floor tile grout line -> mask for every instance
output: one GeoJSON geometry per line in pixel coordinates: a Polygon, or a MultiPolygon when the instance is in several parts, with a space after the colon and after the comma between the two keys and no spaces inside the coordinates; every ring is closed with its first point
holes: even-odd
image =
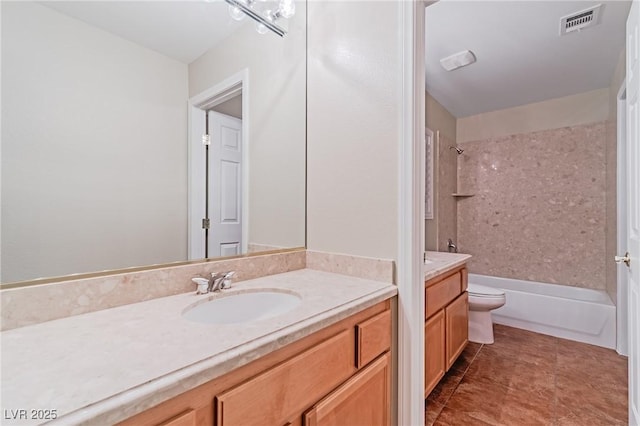
{"type": "Polygon", "coordinates": [[[467,372],[477,357],[478,355],[485,345],[481,343],[481,345],[476,352],[463,372],[460,379],[449,395],[445,400],[442,405],[442,409],[438,415],[434,420],[434,424],[436,422],[442,412],[447,406],[447,404],[451,398],[455,393],[465,376],[467,372]]]}

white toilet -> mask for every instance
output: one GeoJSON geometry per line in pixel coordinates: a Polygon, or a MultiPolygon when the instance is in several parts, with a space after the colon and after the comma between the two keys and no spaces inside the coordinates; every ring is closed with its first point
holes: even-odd
{"type": "Polygon", "coordinates": [[[505,304],[506,300],[505,294],[503,290],[471,283],[468,284],[469,306],[469,341],[477,343],[488,344],[494,343],[493,325],[491,315],[491,310],[497,309],[505,304]]]}

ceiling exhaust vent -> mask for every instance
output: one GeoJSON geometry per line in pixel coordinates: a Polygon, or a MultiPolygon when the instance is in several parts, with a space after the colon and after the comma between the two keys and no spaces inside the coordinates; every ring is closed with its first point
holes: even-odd
{"type": "Polygon", "coordinates": [[[599,24],[603,7],[601,3],[588,9],[584,10],[562,17],[560,24],[560,35],[565,35],[571,32],[578,31],[599,24]]]}

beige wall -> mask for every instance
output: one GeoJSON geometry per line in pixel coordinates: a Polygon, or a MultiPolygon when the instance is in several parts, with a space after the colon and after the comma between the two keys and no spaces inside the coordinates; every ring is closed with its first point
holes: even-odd
{"type": "Polygon", "coordinates": [[[618,92],[625,77],[626,53],[626,48],[623,48],[619,56],[618,61],[615,68],[614,74],[612,75],[611,84],[609,90],[609,112],[610,110],[609,118],[614,120],[617,115],[617,98],[618,92]]]}
{"type": "Polygon", "coordinates": [[[187,70],[185,65],[35,3],[2,1],[2,282],[184,260],[187,249],[187,168],[186,129],[187,70]]]}
{"type": "Polygon", "coordinates": [[[609,88],[604,88],[575,95],[548,100],[507,109],[490,112],[457,119],[457,142],[462,143],[476,140],[510,135],[591,123],[606,120],[609,116],[609,88]]]}
{"type": "Polygon", "coordinates": [[[374,1],[370,2],[309,2],[308,65],[308,162],[307,177],[308,247],[314,250],[393,259],[397,259],[398,231],[398,168],[402,63],[400,35],[394,23],[398,22],[401,2],[374,1]]]}
{"type": "Polygon", "coordinates": [[[240,119],[242,118],[242,96],[238,95],[222,103],[211,108],[213,111],[240,119]]]}
{"type": "Polygon", "coordinates": [[[250,120],[249,159],[250,180],[249,187],[249,243],[272,246],[291,247],[305,246],[305,70],[305,2],[297,2],[296,15],[289,23],[289,32],[283,39],[272,33],[261,35],[256,33],[254,24],[250,20],[240,29],[189,65],[189,95],[195,96],[247,67],[249,71],[249,88],[243,88],[243,102],[249,102],[249,117],[243,117],[250,120]]]}
{"type": "Polygon", "coordinates": [[[428,93],[426,93],[426,126],[434,132],[434,183],[434,219],[425,220],[425,230],[426,236],[425,245],[427,250],[447,251],[447,241],[450,237],[455,243],[457,239],[456,221],[457,211],[457,203],[451,194],[457,190],[457,154],[448,147],[455,145],[456,137],[456,118],[428,93]]]}
{"type": "Polygon", "coordinates": [[[451,140],[456,141],[457,129],[456,131],[457,120],[449,111],[427,92],[426,93],[425,99],[426,115],[426,125],[435,132],[436,130],[440,131],[440,134],[445,136],[451,140]]]}

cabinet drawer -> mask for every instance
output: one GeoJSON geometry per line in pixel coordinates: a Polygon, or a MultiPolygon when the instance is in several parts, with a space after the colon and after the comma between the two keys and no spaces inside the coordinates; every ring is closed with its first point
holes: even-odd
{"type": "Polygon", "coordinates": [[[159,426],[197,426],[196,416],[196,412],[191,409],[178,415],[158,425],[159,426]]]}
{"type": "Polygon", "coordinates": [[[428,318],[456,298],[461,292],[461,272],[456,272],[456,273],[426,288],[426,303],[425,310],[426,318],[428,318]]]}
{"type": "Polygon", "coordinates": [[[356,325],[357,352],[356,359],[356,366],[359,368],[367,364],[381,354],[390,349],[391,343],[391,310],[387,310],[363,322],[356,325]]]}
{"type": "Polygon", "coordinates": [[[356,371],[353,360],[355,353],[353,337],[353,331],[346,330],[331,338],[234,388],[217,396],[215,401],[217,426],[244,425],[274,425],[285,424],[295,413],[300,413],[332,390],[356,371]]]}

